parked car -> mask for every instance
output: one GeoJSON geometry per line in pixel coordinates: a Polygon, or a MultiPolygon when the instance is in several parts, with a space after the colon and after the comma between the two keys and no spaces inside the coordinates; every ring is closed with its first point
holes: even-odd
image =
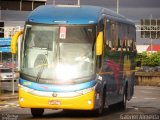
{"type": "Polygon", "coordinates": [[[15,73],[11,71],[13,70],[10,68],[0,68],[0,81],[10,81],[14,78],[15,80],[15,73]]]}

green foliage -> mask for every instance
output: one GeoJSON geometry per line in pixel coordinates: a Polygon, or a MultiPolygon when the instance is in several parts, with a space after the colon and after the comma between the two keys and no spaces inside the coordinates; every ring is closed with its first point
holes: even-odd
{"type": "Polygon", "coordinates": [[[151,55],[151,53],[149,54],[145,52],[142,53],[137,55],[136,60],[137,65],[138,67],[140,63],[141,66],[154,66],[152,67],[156,66],[159,66],[160,64],[160,52],[156,53],[152,53],[151,55]]]}

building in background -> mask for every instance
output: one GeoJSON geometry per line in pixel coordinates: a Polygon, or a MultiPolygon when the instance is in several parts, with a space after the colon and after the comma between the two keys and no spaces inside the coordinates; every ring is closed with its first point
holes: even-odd
{"type": "Polygon", "coordinates": [[[1,0],[1,10],[9,10],[24,11],[30,11],[41,5],[44,5],[46,1],[47,0],[1,0]]]}
{"type": "MultiPolygon", "coordinates": [[[[0,22],[4,22],[4,26],[6,27],[15,26],[19,26],[23,27],[25,19],[26,19],[30,12],[31,11],[35,9],[37,7],[41,5],[49,4],[53,4],[56,2],[53,0],[1,0],[0,7],[0,22]]],[[[133,20],[136,24],[136,25],[140,25],[141,18],[142,19],[150,19],[152,16],[152,19],[160,19],[160,13],[159,15],[160,7],[160,0],[119,0],[119,13],[127,17],[128,18],[133,20]]],[[[93,5],[105,7],[110,9],[116,11],[117,4],[117,0],[81,0],[81,4],[84,5],[93,5]]],[[[139,32],[137,32],[137,45],[150,45],[151,43],[151,39],[141,38],[141,33],[139,32]]],[[[158,39],[152,41],[152,44],[160,44],[160,40],[158,39]]],[[[69,1],[67,0],[60,0],[62,1],[69,1]]]]}
{"type": "Polygon", "coordinates": [[[1,0],[0,3],[1,7],[0,5],[0,22],[4,22],[4,26],[8,27],[13,26],[19,26],[23,27],[24,23],[25,20],[28,15],[29,15],[30,11],[34,10],[36,8],[41,5],[45,5],[46,4],[46,0],[1,0]]]}
{"type": "Polygon", "coordinates": [[[20,30],[24,26],[25,20],[31,11],[35,9],[36,8],[41,5],[45,5],[46,4],[46,0],[0,0],[0,64],[4,67],[15,67],[18,65],[16,59],[14,59],[14,66],[12,66],[12,63],[10,49],[10,44],[5,44],[4,46],[4,43],[6,43],[6,40],[9,41],[11,40],[11,37],[14,33],[15,32],[20,30]]]}

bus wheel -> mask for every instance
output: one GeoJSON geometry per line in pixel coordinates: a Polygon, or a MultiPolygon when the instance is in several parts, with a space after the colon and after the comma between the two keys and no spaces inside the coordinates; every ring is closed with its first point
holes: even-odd
{"type": "Polygon", "coordinates": [[[126,90],[123,95],[123,100],[119,103],[118,104],[119,109],[120,107],[120,110],[125,110],[126,109],[127,99],[127,95],[126,90]]]}
{"type": "Polygon", "coordinates": [[[41,117],[43,115],[44,111],[44,109],[40,108],[31,108],[31,113],[33,117],[41,117]]]}
{"type": "Polygon", "coordinates": [[[102,93],[101,98],[99,104],[99,108],[95,110],[94,111],[95,115],[98,116],[102,115],[104,111],[105,101],[105,94],[104,94],[106,92],[103,92],[103,94],[102,93]]]}

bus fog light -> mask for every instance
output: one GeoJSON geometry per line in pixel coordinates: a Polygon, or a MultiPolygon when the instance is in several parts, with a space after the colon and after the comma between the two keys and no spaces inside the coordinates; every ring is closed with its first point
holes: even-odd
{"type": "Polygon", "coordinates": [[[20,102],[23,102],[24,100],[24,98],[20,98],[20,102]]]}
{"type": "Polygon", "coordinates": [[[92,100],[88,100],[88,104],[92,104],[92,100]]]}

